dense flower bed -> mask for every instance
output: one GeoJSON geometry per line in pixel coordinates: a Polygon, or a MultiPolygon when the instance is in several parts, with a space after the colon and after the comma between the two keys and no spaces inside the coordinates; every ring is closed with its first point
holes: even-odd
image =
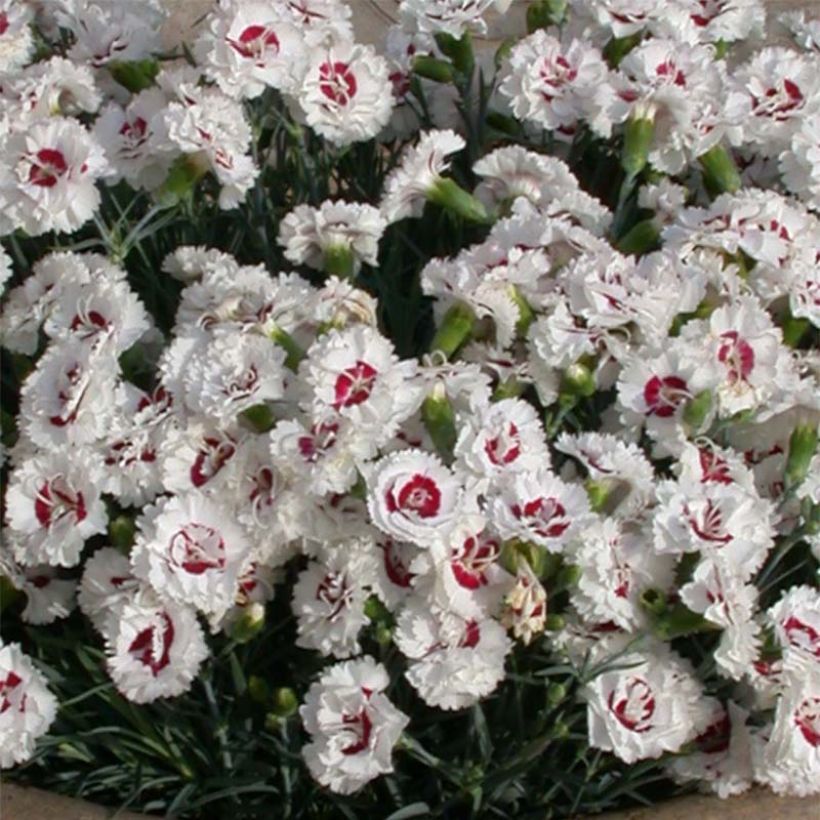
{"type": "Polygon", "coordinates": [[[3,281],[3,642],[0,646],[0,764],[31,783],[188,817],[262,817],[274,800],[283,816],[560,816],[658,798],[675,783],[728,796],[762,783],[780,794],[807,796],[820,791],[820,480],[817,328],[820,314],[820,25],[791,15],[796,48],[764,48],[742,65],[730,61],[735,44],[764,30],[758,0],[538,0],[527,7],[527,30],[484,59],[471,44],[508,0],[405,0],[382,49],[354,42],[349,9],[341,0],[219,0],[184,50],[161,52],[159,0],[0,0],[0,276],[3,281]]]}

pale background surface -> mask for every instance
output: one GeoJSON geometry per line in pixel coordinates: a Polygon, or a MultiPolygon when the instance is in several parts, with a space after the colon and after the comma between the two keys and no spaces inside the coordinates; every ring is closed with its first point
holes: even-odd
{"type": "MultiPolygon", "coordinates": [[[[726,801],[703,797],[683,798],[647,809],[639,809],[602,816],[611,820],[713,820],[820,820],[820,810],[816,801],[778,798],[767,792],[755,792],[726,801]]],[[[111,811],[38,790],[22,788],[5,783],[0,790],[0,820],[104,820],[112,816],[111,811]]],[[[347,0],[353,11],[354,26],[358,42],[381,43],[384,28],[396,19],[399,0],[347,0]]],[[[164,31],[165,45],[170,47],[190,37],[197,21],[212,4],[212,0],[165,0],[172,12],[164,31]]],[[[515,0],[505,19],[493,18],[486,46],[491,47],[509,33],[523,30],[523,18],[528,0],[515,0]]],[[[807,9],[812,17],[820,17],[820,0],[767,0],[772,17],[784,10],[807,9]]],[[[771,33],[768,43],[788,43],[786,31],[779,29],[771,33]]],[[[119,813],[116,820],[137,820],[145,815],[119,813]]],[[[751,50],[761,45],[752,43],[746,47],[751,50]]]]}

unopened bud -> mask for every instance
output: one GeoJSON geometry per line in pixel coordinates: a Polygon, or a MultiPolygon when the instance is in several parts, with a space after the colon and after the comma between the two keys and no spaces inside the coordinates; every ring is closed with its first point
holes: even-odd
{"type": "Polygon", "coordinates": [[[298,699],[293,689],[289,687],[278,687],[273,691],[271,699],[272,707],[272,713],[280,717],[289,717],[297,712],[299,705],[298,699]]]}
{"type": "Polygon", "coordinates": [[[426,397],[422,405],[421,411],[423,422],[439,453],[445,457],[451,457],[457,436],[454,411],[442,384],[437,384],[431,394],[426,397]]]}
{"type": "Polygon", "coordinates": [[[817,449],[818,439],[818,430],[816,425],[808,424],[798,424],[793,431],[789,441],[789,448],[785,471],[786,487],[793,487],[801,484],[808,474],[810,464],[817,449]]]}
{"type": "Polygon", "coordinates": [[[435,35],[436,43],[443,54],[451,59],[455,68],[465,76],[471,76],[475,65],[475,60],[470,32],[465,32],[461,38],[456,38],[444,32],[440,32],[435,35]]]}
{"type": "Polygon", "coordinates": [[[448,359],[468,340],[476,321],[475,315],[470,307],[462,303],[456,303],[449,308],[444,317],[431,345],[431,351],[440,350],[448,359]]]}
{"type": "Polygon", "coordinates": [[[527,32],[531,34],[539,29],[544,29],[554,25],[560,25],[565,18],[567,6],[567,0],[536,0],[528,5],[526,17],[527,32]]]}
{"type": "Polygon", "coordinates": [[[635,179],[646,166],[654,134],[654,120],[644,117],[637,117],[628,120],[624,132],[624,141],[622,159],[622,165],[628,179],[635,179]]]}
{"type": "Polygon", "coordinates": [[[594,371],[585,364],[579,361],[569,366],[565,371],[562,377],[560,388],[560,394],[573,397],[580,397],[587,398],[593,396],[596,390],[596,383],[594,371]]]}
{"type": "Polygon", "coordinates": [[[114,547],[123,552],[128,553],[134,543],[136,528],[133,518],[126,515],[119,515],[109,521],[108,530],[108,536],[111,543],[114,547]]]}
{"type": "Polygon", "coordinates": [[[489,222],[489,216],[482,202],[470,193],[457,184],[452,178],[440,177],[428,188],[426,194],[427,200],[470,222],[485,223],[489,222]]]}
{"type": "Polygon", "coordinates": [[[702,169],[704,186],[713,197],[723,193],[733,193],[740,189],[742,181],[736,165],[732,157],[722,145],[716,145],[700,156],[699,161],[702,169]]]}
{"type": "Polygon", "coordinates": [[[557,614],[551,614],[547,616],[545,623],[545,631],[558,631],[564,628],[566,624],[564,617],[557,614]]]}
{"type": "Polygon", "coordinates": [[[419,55],[414,58],[412,65],[412,69],[415,74],[438,83],[451,83],[454,77],[452,63],[432,57],[428,55],[419,55]]]}
{"type": "Polygon", "coordinates": [[[259,602],[252,602],[245,607],[239,617],[233,622],[229,628],[229,633],[231,638],[238,643],[242,644],[247,643],[257,636],[264,627],[265,623],[265,608],[263,604],[259,602]]]}
{"type": "Polygon", "coordinates": [[[251,675],[248,679],[248,692],[252,700],[261,704],[266,704],[271,696],[271,691],[269,686],[265,680],[261,677],[256,675],[251,675]]]}
{"type": "Polygon", "coordinates": [[[567,688],[562,684],[554,682],[548,686],[546,696],[547,703],[549,707],[554,707],[558,705],[566,698],[567,692],[567,688]]]}

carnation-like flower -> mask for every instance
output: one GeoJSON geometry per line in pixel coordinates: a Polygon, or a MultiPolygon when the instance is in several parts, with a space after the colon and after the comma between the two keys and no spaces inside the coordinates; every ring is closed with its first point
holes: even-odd
{"type": "Polygon", "coordinates": [[[187,691],[209,653],[202,630],[192,609],[167,602],[161,604],[149,593],[143,593],[122,607],[118,619],[112,621],[112,632],[107,636],[108,652],[107,664],[109,672],[118,690],[129,700],[136,703],[149,703],[159,698],[172,697],[187,691]]]}
{"type": "Polygon", "coordinates": [[[590,511],[586,493],[582,487],[565,483],[546,468],[534,471],[514,474],[505,484],[499,487],[498,494],[492,501],[490,507],[492,523],[504,538],[518,538],[538,544],[553,552],[560,552],[590,520],[590,511]]]}
{"type": "Polygon", "coordinates": [[[356,275],[363,262],[374,267],[377,263],[378,243],[387,224],[378,209],[366,204],[342,202],[334,202],[327,200],[318,209],[304,204],[296,207],[280,223],[278,241],[283,248],[285,257],[295,264],[304,264],[319,270],[333,271],[343,275],[356,275]]]}
{"type": "Polygon", "coordinates": [[[357,654],[360,650],[358,636],[361,628],[370,621],[364,613],[364,605],[369,593],[367,589],[370,565],[356,544],[347,544],[331,551],[320,562],[312,562],[300,575],[294,586],[292,608],[298,623],[297,646],[317,650],[322,654],[342,658],[357,654]]]}
{"type": "Polygon", "coordinates": [[[81,610],[101,634],[106,635],[113,633],[125,605],[131,603],[135,594],[139,587],[139,582],[133,574],[128,556],[113,547],[103,547],[95,552],[85,564],[78,596],[78,602],[81,610]]]}
{"type": "Polygon", "coordinates": [[[709,716],[702,703],[701,685],[682,660],[670,653],[662,655],[631,653],[619,658],[618,665],[628,668],[602,672],[584,689],[588,708],[589,742],[592,747],[609,751],[628,764],[647,759],[660,757],[664,752],[675,752],[706,728],[709,716]]]}
{"type": "Polygon", "coordinates": [[[146,509],[137,521],[139,532],[131,557],[133,572],[137,577],[151,585],[161,599],[194,607],[209,615],[219,615],[229,608],[235,599],[239,577],[249,557],[249,545],[244,532],[227,510],[197,493],[165,499],[146,509]]]}
{"type": "Polygon", "coordinates": [[[0,76],[11,76],[30,59],[34,50],[34,38],[31,26],[33,11],[32,7],[14,0],[0,0],[0,53],[0,76]]]}
{"type": "Polygon", "coordinates": [[[820,595],[816,589],[803,585],[788,590],[772,608],[767,611],[768,618],[783,649],[783,669],[799,678],[803,675],[817,675],[820,670],[820,595]]]}
{"type": "Polygon", "coordinates": [[[501,93],[509,99],[515,116],[553,131],[567,130],[571,134],[579,121],[588,120],[592,128],[604,136],[609,136],[605,117],[601,123],[595,122],[599,111],[609,103],[606,98],[608,70],[599,50],[576,39],[564,44],[541,28],[515,45],[509,56],[509,72],[500,87],[501,93]]]}
{"type": "Polygon", "coordinates": [[[404,218],[421,216],[427,196],[449,167],[448,156],[464,148],[466,144],[463,138],[450,129],[439,131],[429,131],[421,135],[416,145],[406,147],[399,164],[386,178],[380,209],[389,223],[395,222],[404,218]]]}
{"type": "Polygon", "coordinates": [[[0,234],[6,234],[18,228],[33,236],[51,231],[72,232],[89,220],[99,207],[100,194],[96,186],[97,181],[108,174],[110,169],[102,148],[80,123],[72,119],[56,117],[46,121],[35,122],[23,130],[13,130],[4,141],[0,156],[0,205],[4,214],[0,218],[0,234]]]}
{"type": "Polygon", "coordinates": [[[21,650],[19,644],[0,644],[0,767],[5,769],[27,760],[33,755],[37,739],[47,732],[55,718],[58,704],[57,700],[47,687],[44,677],[21,650]]]}
{"type": "Polygon", "coordinates": [[[384,666],[365,655],[362,659],[337,664],[326,671],[317,682],[312,684],[299,711],[305,728],[312,739],[301,752],[313,777],[336,793],[351,794],[378,776],[393,771],[392,750],[409,721],[408,717],[394,706],[385,695],[390,680],[384,666]]]}
{"type": "Polygon", "coordinates": [[[497,0],[401,0],[399,11],[404,18],[412,22],[420,32],[428,34],[444,33],[459,40],[467,32],[486,34],[487,27],[482,15],[497,0]]]}
{"type": "Polygon", "coordinates": [[[94,535],[105,531],[107,520],[106,506],[101,499],[97,479],[101,467],[81,451],[69,452],[65,450],[40,454],[22,462],[11,474],[6,500],[7,516],[11,546],[16,559],[23,565],[49,564],[59,566],[73,566],[78,563],[85,540],[94,535]]]}
{"type": "Polygon", "coordinates": [[[423,399],[422,387],[413,381],[417,367],[413,360],[399,361],[390,342],[374,328],[362,324],[338,330],[333,329],[319,338],[308,351],[307,357],[300,366],[299,374],[312,392],[310,406],[314,416],[325,421],[337,415],[350,420],[359,434],[370,439],[375,446],[385,443],[397,429],[418,407],[423,399]]]}
{"type": "Polygon", "coordinates": [[[820,112],[803,118],[792,138],[789,146],[780,156],[779,165],[786,187],[804,201],[808,207],[816,212],[820,211],[820,112]]]}
{"type": "Polygon", "coordinates": [[[505,598],[502,616],[502,623],[507,629],[511,629],[515,638],[521,640],[525,645],[529,645],[535,636],[543,632],[546,624],[547,608],[547,596],[546,591],[527,561],[521,561],[517,570],[514,585],[505,598]]]}
{"type": "Polygon", "coordinates": [[[251,98],[260,95],[267,86],[289,93],[295,89],[305,68],[307,53],[302,33],[277,5],[259,0],[244,2],[237,0],[221,0],[208,17],[206,29],[195,45],[195,53],[206,74],[217,83],[223,91],[233,97],[251,98]]]}
{"type": "Polygon", "coordinates": [[[393,100],[387,61],[368,46],[340,42],[328,49],[320,49],[312,59],[298,90],[298,102],[307,123],[319,134],[335,145],[344,145],[373,138],[389,121],[393,100]]]}
{"type": "Polygon", "coordinates": [[[463,502],[463,489],[458,479],[435,455],[419,450],[406,450],[384,457],[374,464],[368,478],[368,509],[373,523],[390,536],[426,547],[434,536],[442,536],[455,523],[455,516],[460,512],[463,502]]]}
{"type": "Polygon", "coordinates": [[[502,626],[494,620],[485,618],[467,619],[435,607],[417,598],[413,598],[399,615],[394,638],[396,645],[411,662],[405,676],[426,703],[446,710],[466,708],[494,691],[504,676],[504,661],[512,646],[502,626]]]}

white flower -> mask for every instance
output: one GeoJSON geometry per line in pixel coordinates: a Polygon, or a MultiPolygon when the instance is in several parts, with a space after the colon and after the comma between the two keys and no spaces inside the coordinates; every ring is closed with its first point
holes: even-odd
{"type": "Polygon", "coordinates": [[[820,794],[820,686],[817,676],[813,675],[792,683],[778,701],[773,728],[766,744],[757,751],[755,762],[755,780],[767,786],[781,796],[807,797],[820,794]]]}
{"type": "Polygon", "coordinates": [[[3,296],[9,279],[13,276],[12,259],[1,245],[0,248],[0,297],[3,296]]]}
{"type": "Polygon", "coordinates": [[[645,532],[635,530],[612,519],[605,519],[585,529],[578,541],[574,562],[583,570],[576,589],[571,594],[572,603],[583,618],[592,623],[613,623],[628,631],[643,626],[645,619],[641,606],[641,594],[648,588],[664,590],[671,588],[674,581],[674,558],[656,555],[651,548],[651,541],[645,532]]]}
{"type": "Polygon", "coordinates": [[[421,135],[417,143],[406,147],[399,164],[386,178],[380,209],[389,223],[395,222],[407,217],[418,217],[422,214],[427,195],[449,167],[448,156],[464,148],[466,144],[463,138],[451,130],[428,131],[421,135]]]}
{"type": "Polygon", "coordinates": [[[311,313],[311,320],[319,325],[331,325],[338,328],[343,328],[349,324],[358,323],[377,326],[378,301],[364,290],[353,286],[349,280],[331,276],[325,281],[323,286],[314,293],[313,306],[311,313]]]}
{"type": "Polygon", "coordinates": [[[233,519],[228,510],[196,493],[163,499],[156,505],[146,508],[137,520],[139,532],[131,557],[133,572],[137,577],[151,585],[161,599],[192,606],[209,615],[220,616],[231,606],[236,596],[239,577],[249,557],[249,545],[244,531],[233,519]]]}
{"type": "Polygon", "coordinates": [[[311,741],[303,747],[302,753],[313,777],[320,783],[336,793],[351,794],[378,776],[393,771],[392,750],[409,721],[408,717],[393,706],[384,693],[390,682],[384,666],[366,656],[358,660],[337,664],[326,671],[317,682],[312,684],[299,711],[306,731],[311,735],[311,741]]]}
{"type": "Polygon", "coordinates": [[[68,452],[64,449],[49,453],[42,453],[24,461],[11,474],[6,501],[12,551],[19,562],[25,565],[49,564],[59,566],[73,566],[78,563],[85,540],[96,534],[105,532],[107,517],[105,505],[101,498],[96,478],[99,474],[99,465],[81,451],[68,452]]]}
{"type": "Polygon", "coordinates": [[[421,551],[417,546],[408,542],[398,542],[387,536],[380,536],[375,542],[377,557],[375,575],[371,583],[373,592],[391,612],[398,610],[412,592],[413,586],[416,576],[413,566],[421,551]]]}
{"type": "Polygon", "coordinates": [[[20,616],[25,623],[36,625],[46,625],[68,616],[74,608],[77,588],[76,580],[60,578],[55,567],[43,564],[24,568],[18,579],[10,579],[16,587],[15,581],[20,580],[20,588],[26,596],[26,605],[20,616]]]}
{"type": "Polygon", "coordinates": [[[168,101],[165,94],[157,88],[149,88],[134,96],[125,109],[111,102],[103,108],[93,127],[93,134],[105,151],[113,170],[112,183],[123,177],[133,188],[156,189],[165,180],[175,152],[161,150],[158,135],[160,118],[168,101]]]}
{"type": "Polygon", "coordinates": [[[768,619],[774,628],[775,634],[783,649],[783,669],[798,679],[804,676],[820,674],[820,595],[817,590],[808,585],[790,588],[767,613],[768,619]]]}
{"type": "Polygon", "coordinates": [[[272,87],[284,92],[294,91],[304,71],[308,53],[302,34],[292,20],[288,20],[285,12],[274,4],[260,0],[223,0],[210,12],[206,29],[195,44],[194,51],[206,74],[217,83],[223,91],[233,97],[251,98],[260,95],[266,87],[272,87]]]}
{"type": "Polygon", "coordinates": [[[779,166],[787,189],[799,197],[816,212],[820,211],[820,112],[813,115],[801,118],[799,125],[791,140],[789,147],[780,155],[779,166]]]}
{"type": "Polygon", "coordinates": [[[388,78],[389,69],[386,60],[375,52],[373,47],[348,43],[340,43],[327,49],[317,50],[298,89],[298,102],[307,124],[319,134],[335,145],[347,145],[353,142],[366,141],[375,136],[389,121],[393,103],[392,88],[388,78]]]}
{"type": "Polygon", "coordinates": [[[319,562],[313,562],[300,574],[293,591],[292,609],[297,618],[297,646],[318,650],[321,654],[342,658],[357,654],[360,650],[358,636],[361,628],[370,621],[364,613],[364,605],[369,593],[367,588],[370,578],[370,565],[358,544],[349,543],[329,551],[319,562]]]}
{"type": "Polygon", "coordinates": [[[505,399],[500,401],[474,407],[470,413],[464,415],[463,422],[454,450],[457,465],[495,484],[502,482],[512,474],[550,466],[550,457],[541,420],[532,405],[520,399],[505,399]]]}
{"type": "Polygon", "coordinates": [[[121,613],[126,604],[130,604],[140,584],[133,574],[128,556],[113,547],[104,547],[96,551],[86,562],[79,588],[78,601],[81,610],[101,634],[108,635],[114,632],[121,613]]]}
{"type": "Polygon", "coordinates": [[[281,14],[296,25],[307,46],[311,48],[328,45],[337,42],[350,42],[353,38],[353,28],[350,21],[351,9],[346,0],[284,0],[284,3],[278,3],[281,14]]]}
{"type": "Polygon", "coordinates": [[[107,638],[108,650],[107,666],[113,681],[124,697],[136,703],[148,703],[160,698],[176,696],[188,690],[209,652],[202,630],[192,609],[168,603],[158,603],[150,593],[143,593],[123,606],[118,618],[112,621],[112,632],[107,638]]]}
{"type": "Polygon", "coordinates": [[[596,124],[598,111],[609,103],[604,96],[607,90],[608,69],[599,50],[578,40],[563,43],[543,29],[539,29],[515,45],[510,54],[508,72],[500,87],[501,93],[509,99],[515,116],[553,131],[567,129],[571,132],[580,120],[589,120],[591,126],[603,136],[608,136],[609,129],[606,123],[596,124]]]}
{"type": "Polygon", "coordinates": [[[436,456],[423,451],[411,449],[388,455],[373,464],[371,472],[367,477],[368,493],[368,510],[373,523],[389,536],[427,547],[434,536],[440,537],[455,524],[455,518],[462,508],[463,489],[457,478],[436,456]]]}
{"type": "Polygon", "coordinates": [[[598,26],[604,29],[607,35],[611,34],[614,38],[622,38],[637,34],[656,20],[661,14],[661,10],[653,0],[574,0],[573,5],[594,19],[598,26]]]}
{"type": "Polygon", "coordinates": [[[491,522],[504,538],[517,538],[535,543],[552,552],[560,552],[589,521],[590,513],[587,497],[582,487],[565,483],[546,468],[530,472],[514,474],[505,484],[498,489],[498,494],[490,503],[491,522]]]}
{"type": "Polygon", "coordinates": [[[592,747],[612,752],[620,759],[629,764],[642,760],[660,757],[665,752],[675,752],[706,728],[709,716],[703,705],[701,686],[684,662],[670,652],[663,655],[631,653],[619,658],[618,665],[630,668],[602,672],[586,687],[584,694],[588,707],[589,742],[592,747]]]}
{"type": "Polygon", "coordinates": [[[238,433],[231,429],[223,429],[212,424],[196,424],[180,429],[171,428],[160,452],[162,479],[165,490],[184,494],[192,489],[211,494],[224,487],[228,480],[231,466],[240,442],[238,433]]]}
{"type": "Polygon", "coordinates": [[[33,15],[31,6],[21,3],[16,0],[0,0],[0,20],[4,22],[0,29],[0,76],[13,76],[15,71],[21,68],[31,57],[34,50],[34,36],[30,25],[33,15]]]}
{"type": "Polygon", "coordinates": [[[51,231],[72,232],[89,220],[99,207],[101,197],[95,183],[111,170],[101,147],[77,120],[56,117],[46,121],[34,123],[22,130],[13,130],[7,137],[0,152],[0,204],[4,212],[0,220],[0,235],[18,228],[33,236],[51,231]]]}
{"type": "Polygon", "coordinates": [[[723,798],[743,793],[749,789],[753,780],[751,734],[747,724],[748,712],[730,700],[725,707],[718,701],[708,697],[707,702],[712,706],[712,716],[710,724],[694,740],[697,751],[673,759],[668,765],[668,769],[674,779],[680,782],[697,781],[701,791],[712,792],[723,798]]]}
{"type": "Polygon", "coordinates": [[[371,440],[374,447],[384,444],[421,404],[423,397],[422,387],[415,383],[416,363],[410,360],[400,361],[394,352],[393,345],[374,328],[363,325],[355,325],[339,330],[333,329],[318,338],[308,351],[307,357],[300,365],[299,374],[310,391],[310,408],[314,417],[325,422],[338,415],[351,421],[357,433],[371,440]]]}
{"type": "Polygon", "coordinates": [[[467,619],[439,609],[417,598],[413,598],[399,615],[394,636],[395,643],[403,654],[411,660],[405,676],[426,703],[446,710],[466,708],[494,691],[504,676],[504,661],[512,646],[502,626],[492,619],[467,619]]]}
{"type": "Polygon", "coordinates": [[[487,27],[482,15],[496,0],[400,0],[399,13],[405,19],[412,22],[420,32],[428,34],[443,33],[460,40],[467,32],[486,34],[487,27]]]}
{"type": "Polygon", "coordinates": [[[0,768],[5,769],[26,761],[33,755],[37,739],[48,731],[56,715],[58,704],[56,699],[47,687],[44,677],[21,650],[19,644],[0,645],[0,768]]]}
{"type": "Polygon", "coordinates": [[[285,257],[295,264],[305,264],[317,270],[328,269],[328,258],[336,254],[350,254],[352,267],[348,275],[355,275],[360,269],[362,262],[375,267],[378,262],[378,243],[386,226],[386,222],[377,208],[366,204],[347,202],[335,202],[328,200],[316,209],[306,204],[299,205],[282,220],[279,227],[278,243],[283,247],[285,257]]]}

